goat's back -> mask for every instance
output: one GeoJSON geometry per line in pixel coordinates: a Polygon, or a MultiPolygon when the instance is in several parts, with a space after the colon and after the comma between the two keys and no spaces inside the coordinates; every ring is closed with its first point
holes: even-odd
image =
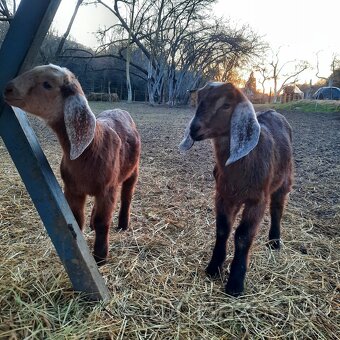
{"type": "Polygon", "coordinates": [[[290,143],[292,139],[292,131],[291,127],[286,119],[283,115],[279,113],[274,110],[268,110],[266,111],[257,112],[257,118],[261,126],[262,127],[266,127],[277,140],[277,138],[288,139],[290,143]]]}
{"type": "Polygon", "coordinates": [[[128,163],[135,163],[139,157],[140,153],[141,144],[140,140],[140,136],[138,132],[135,124],[132,118],[128,112],[124,110],[118,109],[108,110],[104,111],[97,116],[97,121],[113,130],[113,132],[117,134],[121,142],[122,148],[121,152],[121,156],[128,163]]]}
{"type": "Polygon", "coordinates": [[[104,155],[110,153],[105,151],[107,143],[113,143],[116,149],[119,144],[119,150],[117,150],[119,154],[119,162],[117,159],[117,155],[112,158],[111,162],[119,163],[119,182],[121,182],[128,178],[132,172],[138,169],[139,160],[141,151],[141,142],[139,133],[133,120],[129,113],[127,111],[119,109],[112,110],[108,110],[104,111],[97,116],[97,123],[100,127],[98,130],[102,137],[105,141],[102,145],[104,155]]]}
{"type": "Polygon", "coordinates": [[[257,113],[257,117],[261,127],[261,133],[264,137],[263,142],[266,143],[268,139],[273,139],[273,149],[275,161],[277,165],[278,169],[282,169],[286,167],[287,163],[292,159],[292,131],[291,127],[284,116],[277,112],[273,110],[270,110],[257,113]]]}
{"type": "Polygon", "coordinates": [[[128,112],[124,110],[118,109],[112,110],[107,110],[100,113],[97,117],[97,121],[101,122],[105,124],[115,131],[120,137],[131,136],[136,136],[137,131],[136,126],[132,118],[128,112]]]}
{"type": "Polygon", "coordinates": [[[273,177],[271,183],[271,191],[275,190],[283,182],[287,182],[287,186],[291,186],[292,169],[293,165],[292,140],[292,131],[291,127],[283,115],[273,110],[269,110],[257,113],[257,117],[261,127],[262,135],[265,135],[263,140],[266,144],[266,140],[271,139],[273,143],[272,152],[270,159],[272,165],[273,177]]]}

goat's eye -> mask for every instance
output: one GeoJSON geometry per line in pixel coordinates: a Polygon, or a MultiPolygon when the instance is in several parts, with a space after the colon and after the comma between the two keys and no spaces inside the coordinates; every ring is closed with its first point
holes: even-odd
{"type": "Polygon", "coordinates": [[[43,87],[48,90],[51,89],[52,89],[52,87],[50,83],[46,81],[44,82],[43,83],[43,87]]]}
{"type": "Polygon", "coordinates": [[[230,108],[230,104],[226,103],[224,103],[221,108],[224,109],[229,109],[230,108]]]}

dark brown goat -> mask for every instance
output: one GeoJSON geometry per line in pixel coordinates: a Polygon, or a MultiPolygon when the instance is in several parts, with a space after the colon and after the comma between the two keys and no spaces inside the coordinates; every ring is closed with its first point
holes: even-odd
{"type": "Polygon", "coordinates": [[[43,119],[55,131],[63,150],[63,155],[60,168],[62,178],[64,182],[64,192],[67,200],[80,228],[84,229],[85,215],[84,211],[86,196],[90,195],[95,197],[95,203],[92,211],[90,225],[95,230],[94,257],[98,264],[105,263],[108,253],[108,235],[117,196],[118,187],[122,184],[118,228],[125,230],[129,224],[130,206],[138,174],[141,144],[139,134],[133,121],[128,112],[119,109],[105,111],[98,115],[96,119],[89,106],[79,83],[75,77],[69,70],[53,65],[37,66],[9,82],[4,93],[5,100],[10,105],[18,107],[43,119]]]}
{"type": "Polygon", "coordinates": [[[280,114],[272,110],[267,111],[256,114],[252,105],[239,90],[229,83],[209,83],[198,91],[198,105],[196,113],[186,130],[185,137],[181,144],[181,150],[188,150],[194,142],[210,138],[213,142],[215,152],[216,164],[214,170],[214,175],[216,182],[215,206],[216,210],[216,241],[211,260],[206,270],[207,275],[214,277],[219,275],[226,256],[226,244],[238,211],[244,206],[241,221],[235,232],[235,253],[231,265],[229,278],[225,288],[227,294],[238,296],[243,292],[249,252],[253,240],[265,212],[266,206],[270,201],[271,224],[269,234],[269,245],[275,249],[280,249],[280,224],[286,197],[291,188],[293,173],[293,162],[291,140],[291,129],[285,118],[280,114]]]}

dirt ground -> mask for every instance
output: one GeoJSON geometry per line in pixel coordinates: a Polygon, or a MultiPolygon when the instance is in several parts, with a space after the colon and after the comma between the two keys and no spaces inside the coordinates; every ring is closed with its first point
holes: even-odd
{"type": "MultiPolygon", "coordinates": [[[[212,148],[209,141],[199,142],[184,156],[178,150],[185,126],[193,114],[193,109],[183,108],[152,107],[146,104],[106,103],[91,103],[95,113],[111,105],[128,110],[135,120],[142,137],[142,155],[139,181],[133,202],[131,229],[124,233],[117,233],[112,227],[109,260],[100,270],[113,296],[112,301],[106,306],[90,308],[70,292],[70,284],[51,243],[1,140],[0,143],[0,279],[3,283],[0,287],[0,336],[16,338],[82,338],[97,339],[135,338],[152,339],[285,338],[331,339],[340,338],[339,260],[340,246],[340,113],[330,114],[283,112],[294,129],[295,181],[283,220],[282,235],[283,246],[280,253],[270,251],[265,246],[268,230],[268,216],[263,222],[253,248],[250,267],[247,275],[245,296],[235,300],[223,294],[223,285],[232,256],[233,246],[229,241],[225,273],[221,280],[211,281],[204,276],[204,269],[209,259],[214,241],[213,164],[212,148]],[[71,309],[70,299],[77,308],[71,309]]],[[[41,121],[30,119],[50,163],[60,183],[59,166],[61,151],[56,138],[41,121]]],[[[86,230],[85,235],[91,248],[93,232],[86,230]]],[[[88,203],[88,218],[92,203],[88,203]]]]}

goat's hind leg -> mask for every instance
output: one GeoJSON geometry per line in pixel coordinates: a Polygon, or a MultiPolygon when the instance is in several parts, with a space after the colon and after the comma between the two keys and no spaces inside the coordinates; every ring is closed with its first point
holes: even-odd
{"type": "Polygon", "coordinates": [[[96,202],[94,202],[93,208],[92,208],[90,220],[90,224],[89,226],[91,230],[94,230],[94,219],[96,215],[96,202]]]}
{"type": "Polygon", "coordinates": [[[283,185],[271,195],[271,202],[270,206],[271,224],[269,234],[269,239],[268,246],[272,249],[280,249],[280,241],[281,231],[280,233],[281,225],[281,220],[285,204],[286,199],[289,189],[287,185],[283,185]]]}
{"type": "Polygon", "coordinates": [[[135,170],[131,176],[125,181],[123,182],[121,192],[121,202],[119,215],[118,222],[118,229],[123,230],[127,230],[129,226],[130,209],[131,205],[132,198],[134,191],[135,185],[137,181],[138,175],[138,170],[135,170]]]}

